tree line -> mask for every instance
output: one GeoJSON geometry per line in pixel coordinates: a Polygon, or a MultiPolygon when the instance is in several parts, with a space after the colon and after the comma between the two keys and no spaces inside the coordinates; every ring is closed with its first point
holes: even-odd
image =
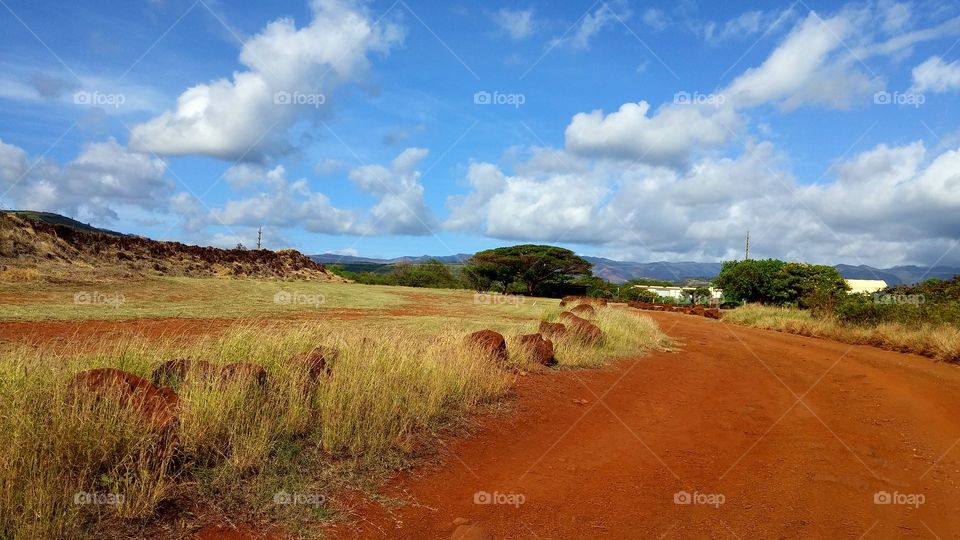
{"type": "MultiPolygon", "coordinates": [[[[329,269],[351,280],[365,284],[439,288],[469,289],[477,291],[550,297],[578,294],[623,301],[668,301],[637,285],[656,286],[676,285],[668,280],[636,279],[618,285],[593,275],[591,263],[569,250],[552,246],[527,244],[479,251],[462,265],[448,265],[436,260],[393,265],[388,272],[350,272],[334,265],[329,269]]],[[[838,271],[830,266],[785,261],[774,259],[725,261],[718,276],[712,281],[696,281],[686,293],[684,301],[703,302],[710,300],[708,284],[722,289],[725,301],[758,303],[772,305],[787,305],[834,313],[854,319],[881,318],[896,313],[898,317],[907,317],[915,311],[912,306],[889,309],[875,299],[848,294],[849,287],[838,271]]],[[[955,307],[960,286],[953,282],[927,282],[910,290],[912,294],[924,293],[928,304],[944,304],[944,297],[955,307]]],[[[907,294],[903,287],[884,294],[907,294]]],[[[954,319],[953,311],[943,318],[954,319]]]]}

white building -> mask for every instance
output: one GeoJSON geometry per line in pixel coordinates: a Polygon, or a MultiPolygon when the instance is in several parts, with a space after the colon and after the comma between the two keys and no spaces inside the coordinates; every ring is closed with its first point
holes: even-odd
{"type": "Polygon", "coordinates": [[[880,291],[888,287],[887,283],[883,280],[846,279],[844,280],[850,288],[849,294],[860,293],[872,293],[880,291]]]}
{"type": "MultiPolygon", "coordinates": [[[[634,288],[644,289],[654,293],[661,297],[677,300],[684,300],[686,292],[691,292],[697,289],[693,287],[663,286],[649,285],[633,285],[634,288]]],[[[711,300],[720,300],[723,296],[722,290],[713,287],[709,287],[710,295],[711,300]]]]}

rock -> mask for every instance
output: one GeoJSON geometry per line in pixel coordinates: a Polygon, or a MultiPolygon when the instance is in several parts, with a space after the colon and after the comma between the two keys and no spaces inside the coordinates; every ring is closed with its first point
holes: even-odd
{"type": "Polygon", "coordinates": [[[502,335],[491,330],[481,330],[470,334],[465,338],[466,342],[475,346],[485,351],[498,362],[504,362],[508,361],[509,357],[505,339],[502,335]]]}
{"type": "Polygon", "coordinates": [[[243,381],[254,384],[261,387],[265,386],[267,381],[267,374],[263,367],[257,364],[248,362],[238,362],[225,365],[222,370],[221,379],[225,381],[243,381]]]}
{"type": "Polygon", "coordinates": [[[470,524],[470,520],[466,518],[460,517],[453,519],[453,526],[456,527],[463,525],[465,525],[470,524]]]}
{"type": "Polygon", "coordinates": [[[596,344],[602,337],[602,331],[597,325],[568,311],[565,311],[560,314],[560,318],[568,323],[568,331],[586,344],[596,344]]]}
{"type": "Polygon", "coordinates": [[[187,376],[193,374],[198,375],[204,378],[214,378],[219,374],[220,370],[219,366],[203,360],[194,360],[186,358],[179,358],[162,362],[152,373],[151,378],[154,384],[161,385],[174,385],[186,380],[187,376]]]}
{"type": "Polygon", "coordinates": [[[133,408],[139,412],[152,428],[165,431],[174,426],[178,420],[179,406],[179,398],[171,388],[158,386],[143,378],[131,373],[112,368],[100,368],[84,371],[74,376],[68,384],[68,388],[74,391],[86,391],[100,399],[114,399],[122,406],[133,408]]]}
{"type": "Polygon", "coordinates": [[[533,334],[523,335],[518,338],[519,345],[523,350],[529,360],[536,363],[546,366],[551,366],[556,364],[556,360],[554,355],[553,344],[550,340],[544,338],[538,333],[533,334]]]}
{"type": "Polygon", "coordinates": [[[567,330],[566,326],[562,323],[551,323],[547,321],[541,321],[539,327],[539,333],[547,338],[552,340],[563,337],[566,334],[567,330]]]}
{"type": "Polygon", "coordinates": [[[713,319],[721,319],[721,313],[720,309],[716,308],[712,308],[704,310],[703,316],[713,319]]]}
{"type": "Polygon", "coordinates": [[[311,383],[316,383],[321,379],[330,376],[332,372],[332,368],[331,364],[336,362],[339,357],[339,351],[335,348],[321,345],[310,351],[301,354],[294,357],[292,361],[297,364],[301,364],[306,368],[308,377],[311,383]]]}
{"type": "Polygon", "coordinates": [[[589,316],[590,317],[595,317],[596,313],[595,309],[589,304],[581,304],[569,310],[570,312],[583,317],[589,316]]]}

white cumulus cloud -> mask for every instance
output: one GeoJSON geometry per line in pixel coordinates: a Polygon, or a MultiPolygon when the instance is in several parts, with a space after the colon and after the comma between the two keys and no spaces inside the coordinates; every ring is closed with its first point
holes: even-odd
{"type": "Polygon", "coordinates": [[[941,57],[933,56],[917,66],[912,71],[913,87],[916,92],[925,92],[929,91],[942,93],[960,88],[960,62],[955,61],[947,63],[941,57]]]}
{"type": "Polygon", "coordinates": [[[382,22],[376,26],[362,8],[347,0],[312,0],[313,19],[308,26],[297,28],[293,20],[284,18],[271,22],[261,32],[244,43],[239,60],[248,69],[235,72],[231,78],[224,78],[190,87],[178,97],[176,107],[131,128],[130,148],[169,156],[197,154],[232,160],[258,160],[282,147],[282,135],[298,118],[328,106],[328,99],[336,87],[363,74],[368,65],[368,53],[386,51],[402,40],[402,32],[396,25],[382,22]]]}

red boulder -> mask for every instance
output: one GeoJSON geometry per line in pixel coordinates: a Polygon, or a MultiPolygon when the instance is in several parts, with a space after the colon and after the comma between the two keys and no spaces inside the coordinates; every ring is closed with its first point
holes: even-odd
{"type": "Polygon", "coordinates": [[[596,317],[596,310],[589,304],[580,304],[570,310],[570,312],[583,317],[596,317]]]}
{"type": "Polygon", "coordinates": [[[556,360],[554,354],[553,343],[549,339],[545,339],[538,333],[534,334],[522,335],[518,338],[519,345],[529,360],[544,366],[551,366],[556,364],[556,360]]]}
{"type": "Polygon", "coordinates": [[[332,371],[331,363],[335,363],[339,356],[339,351],[333,347],[323,346],[319,346],[308,352],[295,356],[292,360],[296,363],[302,364],[306,369],[310,382],[316,382],[325,377],[331,375],[332,371]]]}
{"type": "Polygon", "coordinates": [[[79,373],[72,378],[67,387],[74,391],[86,391],[100,399],[114,399],[122,406],[130,407],[138,411],[153,429],[166,430],[176,424],[179,410],[179,397],[168,387],[159,387],[147,380],[134,374],[113,368],[98,368],[79,373]]]}
{"type": "Polygon", "coordinates": [[[469,334],[466,338],[466,342],[480,349],[485,351],[492,357],[499,362],[506,362],[509,358],[505,338],[500,334],[491,330],[482,330],[469,334]]]}
{"type": "Polygon", "coordinates": [[[590,344],[596,344],[602,337],[602,332],[600,328],[590,321],[580,317],[568,311],[565,311],[560,314],[560,318],[568,323],[568,331],[585,343],[590,344]]]}
{"type": "Polygon", "coordinates": [[[248,362],[237,362],[223,366],[221,379],[225,381],[242,381],[262,387],[266,385],[267,379],[267,374],[263,367],[257,364],[248,362]]]}
{"type": "Polygon", "coordinates": [[[547,338],[552,339],[562,338],[567,332],[566,326],[562,323],[553,323],[546,321],[541,321],[539,327],[539,333],[547,338]]]}
{"type": "Polygon", "coordinates": [[[185,380],[189,374],[195,374],[205,378],[212,378],[219,374],[220,368],[214,364],[203,360],[195,360],[184,358],[179,358],[162,362],[152,373],[151,378],[154,384],[161,385],[167,385],[176,384],[185,380]]]}

